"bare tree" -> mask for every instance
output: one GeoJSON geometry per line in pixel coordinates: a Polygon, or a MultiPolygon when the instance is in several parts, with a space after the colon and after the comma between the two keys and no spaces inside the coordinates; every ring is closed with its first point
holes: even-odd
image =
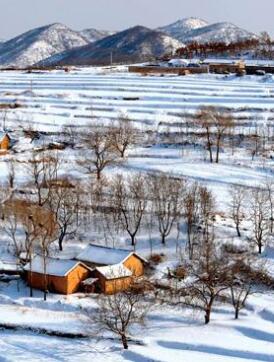
{"type": "Polygon", "coordinates": [[[210,238],[202,245],[200,253],[200,258],[190,269],[190,273],[192,280],[188,293],[190,294],[191,302],[193,306],[204,309],[205,314],[205,324],[209,324],[213,305],[222,292],[230,287],[232,276],[232,271],[226,257],[221,254],[217,249],[214,240],[214,233],[211,233],[210,238]]]}
{"type": "Polygon", "coordinates": [[[159,231],[161,236],[162,244],[166,244],[166,239],[169,235],[173,227],[178,219],[181,212],[183,196],[184,188],[185,185],[183,180],[176,179],[169,177],[165,175],[157,176],[157,175],[149,178],[148,182],[149,186],[149,193],[152,199],[152,205],[153,211],[156,216],[158,223],[159,231]]]}
{"type": "Polygon", "coordinates": [[[210,228],[213,224],[216,210],[215,199],[211,191],[206,187],[200,186],[199,188],[200,194],[199,199],[200,197],[200,213],[201,223],[200,225],[202,229],[203,233],[203,239],[206,243],[209,238],[210,240],[210,235],[211,231],[210,228]]]}
{"type": "Polygon", "coordinates": [[[51,210],[55,216],[55,219],[58,226],[58,238],[59,250],[62,251],[63,249],[63,242],[66,236],[74,234],[77,228],[77,224],[76,220],[78,212],[80,195],[79,194],[79,187],[76,188],[72,187],[65,187],[61,185],[57,185],[52,188],[51,197],[49,204],[51,210]]]}
{"type": "Polygon", "coordinates": [[[273,233],[274,221],[274,183],[273,179],[267,178],[265,181],[265,186],[268,197],[270,222],[270,230],[271,234],[273,233]]]}
{"type": "Polygon", "coordinates": [[[123,228],[129,235],[131,239],[132,246],[136,247],[135,246],[136,242],[136,235],[141,225],[142,220],[146,208],[147,200],[146,202],[145,180],[141,173],[133,176],[129,176],[125,179],[120,175],[116,176],[113,181],[111,187],[111,193],[113,197],[113,211],[118,213],[120,222],[123,228]]]}
{"type": "Polygon", "coordinates": [[[21,204],[20,200],[14,200],[12,199],[7,201],[2,205],[1,212],[1,221],[2,227],[4,231],[9,238],[11,240],[15,256],[19,259],[20,255],[23,250],[23,245],[20,230],[20,214],[25,208],[21,208],[21,204]]]}
{"type": "Polygon", "coordinates": [[[201,220],[200,207],[200,187],[198,183],[194,183],[188,186],[187,189],[184,200],[184,215],[186,223],[187,235],[187,245],[189,258],[192,259],[194,254],[194,248],[198,243],[199,232],[199,228],[201,220]]]}
{"type": "Polygon", "coordinates": [[[119,336],[124,349],[128,349],[129,334],[133,325],[144,325],[145,318],[147,313],[147,307],[143,299],[143,294],[131,289],[111,295],[101,296],[98,300],[99,311],[97,315],[92,314],[90,317],[93,323],[94,319],[96,320],[100,328],[111,332],[119,336]]]}
{"type": "Polygon", "coordinates": [[[118,120],[111,125],[110,134],[110,141],[113,145],[114,147],[117,151],[121,158],[125,158],[126,152],[130,146],[135,144],[136,142],[137,134],[137,130],[133,127],[132,122],[128,116],[121,113],[118,117],[118,120]]]}
{"type": "Polygon", "coordinates": [[[95,126],[87,128],[82,136],[82,140],[87,148],[83,154],[83,160],[79,160],[79,164],[86,169],[89,173],[96,172],[96,176],[98,181],[100,181],[103,170],[107,167],[113,165],[117,162],[117,151],[114,147],[111,135],[111,132],[105,129],[98,125],[93,125],[95,126]]]}
{"type": "Polygon", "coordinates": [[[259,254],[261,254],[263,246],[266,244],[269,234],[269,214],[268,193],[262,187],[257,187],[252,190],[250,194],[250,218],[252,225],[252,241],[257,245],[259,254]]]}
{"type": "Polygon", "coordinates": [[[60,160],[56,152],[53,157],[52,154],[44,150],[38,153],[34,150],[32,154],[32,158],[28,163],[28,172],[30,180],[34,187],[37,195],[37,201],[39,206],[42,206],[47,203],[50,197],[50,193],[52,185],[58,180],[58,173],[60,166],[60,160]]]}
{"type": "Polygon", "coordinates": [[[39,207],[35,210],[35,214],[32,216],[32,220],[34,227],[38,226],[39,230],[37,240],[38,240],[41,251],[43,263],[44,288],[44,302],[47,298],[48,288],[47,265],[47,261],[49,254],[50,246],[56,239],[58,235],[58,229],[54,215],[48,210],[43,209],[39,207]]]}
{"type": "Polygon", "coordinates": [[[238,319],[240,311],[246,306],[246,302],[251,292],[251,286],[252,286],[250,281],[244,280],[239,278],[238,281],[236,278],[233,282],[230,288],[231,296],[231,302],[235,312],[235,319],[238,319]]]}
{"type": "Polygon", "coordinates": [[[201,108],[197,115],[197,125],[205,131],[207,143],[207,148],[209,152],[210,162],[213,163],[213,147],[216,146],[216,151],[215,162],[219,164],[219,158],[220,150],[226,131],[229,135],[231,127],[234,127],[234,122],[232,117],[229,112],[212,106],[201,108]]]}
{"type": "Polygon", "coordinates": [[[232,218],[235,224],[236,229],[238,237],[241,237],[240,226],[244,217],[244,209],[246,198],[246,189],[242,186],[233,185],[230,189],[231,200],[230,205],[230,209],[232,218]]]}

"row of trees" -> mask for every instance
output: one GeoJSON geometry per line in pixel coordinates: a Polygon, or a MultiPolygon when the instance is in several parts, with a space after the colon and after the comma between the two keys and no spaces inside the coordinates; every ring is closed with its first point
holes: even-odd
{"type": "Polygon", "coordinates": [[[205,58],[210,56],[223,55],[228,55],[232,56],[243,52],[247,50],[257,49],[261,43],[259,39],[248,39],[232,43],[218,42],[209,42],[203,43],[193,42],[188,44],[184,47],[180,48],[176,51],[176,55],[186,58],[190,58],[196,57],[205,58]]]}
{"type": "Polygon", "coordinates": [[[257,58],[261,57],[262,58],[273,59],[274,55],[273,47],[274,43],[270,36],[267,32],[262,32],[258,38],[247,38],[247,39],[229,43],[225,42],[221,42],[215,41],[202,43],[196,42],[192,42],[181,48],[177,49],[176,55],[185,58],[190,58],[190,59],[194,57],[205,58],[212,56],[236,56],[244,53],[245,52],[250,52],[251,56],[257,58]]]}

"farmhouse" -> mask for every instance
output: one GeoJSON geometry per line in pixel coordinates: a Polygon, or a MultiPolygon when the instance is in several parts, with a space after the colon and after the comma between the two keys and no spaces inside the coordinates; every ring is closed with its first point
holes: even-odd
{"type": "Polygon", "coordinates": [[[32,262],[32,265],[28,264],[24,268],[27,273],[27,281],[29,285],[36,289],[44,290],[45,288],[50,291],[61,294],[71,294],[78,291],[82,281],[86,279],[90,276],[91,270],[85,265],[83,263],[71,260],[62,260],[51,258],[46,258],[46,272],[44,275],[44,265],[43,258],[39,256],[35,256],[32,262]],[[46,279],[44,278],[46,273],[46,279]]]}
{"type": "Polygon", "coordinates": [[[117,264],[109,266],[98,267],[92,272],[92,276],[95,282],[95,291],[100,293],[109,294],[114,294],[120,291],[127,290],[132,283],[133,279],[133,272],[126,267],[122,264],[117,264]]]}
{"type": "Polygon", "coordinates": [[[10,147],[11,143],[11,139],[9,135],[7,134],[9,133],[3,132],[0,131],[0,150],[3,151],[7,151],[10,147]]]}
{"type": "Polygon", "coordinates": [[[93,267],[104,266],[108,266],[117,264],[121,264],[130,270],[136,278],[144,274],[144,267],[147,261],[137,253],[122,249],[117,249],[98,245],[90,244],[77,256],[77,260],[83,262],[89,266],[93,267]]]}

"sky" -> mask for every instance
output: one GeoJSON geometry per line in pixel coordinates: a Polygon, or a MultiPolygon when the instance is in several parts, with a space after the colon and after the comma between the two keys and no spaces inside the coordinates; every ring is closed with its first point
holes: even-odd
{"type": "Polygon", "coordinates": [[[274,37],[274,24],[273,20],[274,8],[274,0],[160,0],[0,0],[1,9],[0,16],[0,38],[7,39],[33,28],[52,23],[61,22],[76,30],[81,30],[85,28],[94,28],[110,30],[122,30],[135,25],[142,25],[153,28],[171,23],[181,18],[190,17],[199,17],[211,23],[223,21],[228,21],[246,29],[257,33],[266,30],[274,37]]]}

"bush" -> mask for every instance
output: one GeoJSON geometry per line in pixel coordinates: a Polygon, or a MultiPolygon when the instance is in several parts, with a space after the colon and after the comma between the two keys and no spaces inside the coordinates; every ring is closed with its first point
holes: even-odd
{"type": "Polygon", "coordinates": [[[158,264],[159,264],[164,261],[165,257],[165,255],[161,253],[162,254],[152,254],[149,259],[149,262],[157,265],[158,264]]]}

